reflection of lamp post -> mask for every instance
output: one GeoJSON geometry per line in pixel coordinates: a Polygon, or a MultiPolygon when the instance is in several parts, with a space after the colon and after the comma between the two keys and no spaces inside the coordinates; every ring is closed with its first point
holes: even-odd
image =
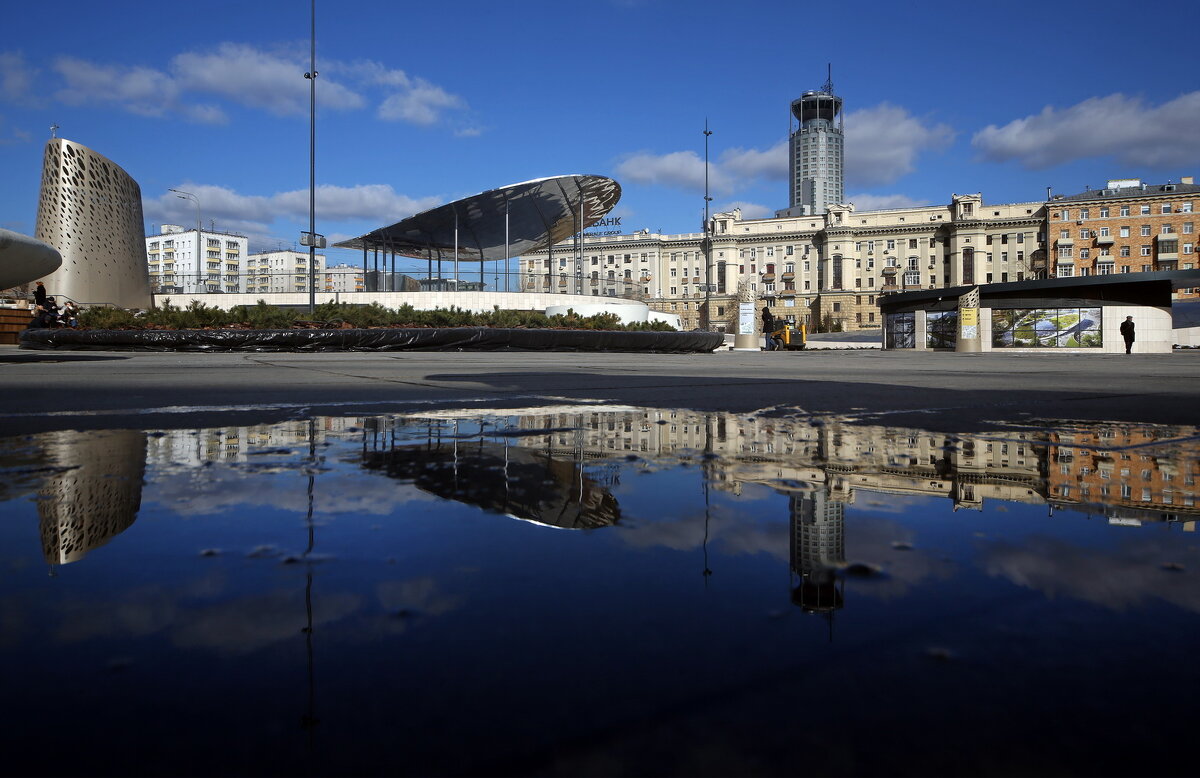
{"type": "Polygon", "coordinates": [[[202,282],[200,259],[202,223],[200,203],[196,194],[175,189],[168,190],[175,193],[178,199],[191,200],[195,202],[197,213],[197,233],[195,255],[196,281],[196,289],[193,291],[200,291],[200,287],[205,285],[202,282]]]}

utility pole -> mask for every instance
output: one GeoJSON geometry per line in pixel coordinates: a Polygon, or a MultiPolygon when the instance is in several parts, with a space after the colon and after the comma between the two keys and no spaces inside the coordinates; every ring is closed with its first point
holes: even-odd
{"type": "Polygon", "coordinates": [[[315,0],[311,0],[311,36],[310,71],[303,76],[310,81],[310,194],[308,245],[309,249],[309,315],[315,314],[315,285],[316,281],[315,266],[315,251],[317,247],[317,237],[315,233],[315,87],[318,74],[315,65],[315,0]]]}
{"type": "Polygon", "coordinates": [[[701,323],[704,329],[711,331],[711,294],[713,285],[712,274],[711,240],[709,206],[712,199],[709,195],[709,138],[712,134],[708,127],[707,117],[704,130],[705,142],[705,190],[704,199],[705,203],[703,233],[703,246],[705,258],[705,282],[704,315],[701,323]]]}

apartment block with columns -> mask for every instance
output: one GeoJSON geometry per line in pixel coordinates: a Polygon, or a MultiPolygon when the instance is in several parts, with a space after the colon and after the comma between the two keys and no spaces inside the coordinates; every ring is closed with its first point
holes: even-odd
{"type": "Polygon", "coordinates": [[[739,285],[745,285],[756,300],[756,308],[768,307],[777,320],[823,329],[857,330],[880,327],[877,297],[888,292],[1045,277],[1044,229],[1045,205],[1041,202],[987,205],[979,194],[953,196],[949,204],[857,213],[852,204],[834,205],[821,215],[783,215],[747,220],[739,209],[713,215],[710,222],[711,257],[705,258],[705,233],[667,235],[643,231],[627,236],[585,236],[579,245],[570,242],[522,257],[522,285],[527,291],[550,290],[568,293],[633,297],[645,300],[653,310],[679,314],[684,329],[702,327],[731,332],[735,329],[739,285]]]}

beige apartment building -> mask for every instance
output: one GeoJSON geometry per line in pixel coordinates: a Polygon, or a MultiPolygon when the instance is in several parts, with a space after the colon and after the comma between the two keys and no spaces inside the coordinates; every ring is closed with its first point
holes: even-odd
{"type": "MultiPolygon", "coordinates": [[[[1053,260],[1053,276],[1063,277],[1196,269],[1196,204],[1200,202],[1200,188],[1189,175],[1176,183],[1149,185],[1137,179],[1109,180],[1104,188],[1067,196],[1053,196],[1047,205],[1047,229],[1053,260]]],[[[1175,293],[1175,298],[1196,298],[1197,289],[1186,289],[1175,293]]]]}
{"type": "Polygon", "coordinates": [[[526,291],[551,291],[602,296],[626,296],[645,300],[653,310],[679,314],[684,329],[703,327],[726,331],[735,330],[738,286],[745,285],[756,300],[756,308],[768,307],[776,319],[806,326],[852,330],[880,327],[877,297],[888,292],[1045,277],[1046,269],[1044,243],[1045,204],[1040,202],[988,205],[979,194],[953,195],[949,204],[858,213],[852,204],[831,206],[825,214],[745,219],[739,209],[711,216],[711,267],[706,267],[704,233],[665,235],[644,230],[630,235],[585,236],[579,245],[569,241],[521,258],[522,286],[526,291]]]}

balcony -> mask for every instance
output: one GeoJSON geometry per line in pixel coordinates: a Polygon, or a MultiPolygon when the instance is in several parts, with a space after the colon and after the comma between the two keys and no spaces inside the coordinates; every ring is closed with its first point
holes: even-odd
{"type": "Polygon", "coordinates": [[[761,279],[764,283],[770,283],[775,281],[775,273],[771,272],[763,272],[761,279]]]}
{"type": "Polygon", "coordinates": [[[1114,241],[1114,237],[1110,235],[1102,236],[1098,234],[1095,238],[1096,244],[1100,246],[1106,246],[1113,245],[1114,241]]]}
{"type": "Polygon", "coordinates": [[[796,290],[793,288],[786,288],[779,292],[781,297],[791,298],[796,296],[796,290]]]}

